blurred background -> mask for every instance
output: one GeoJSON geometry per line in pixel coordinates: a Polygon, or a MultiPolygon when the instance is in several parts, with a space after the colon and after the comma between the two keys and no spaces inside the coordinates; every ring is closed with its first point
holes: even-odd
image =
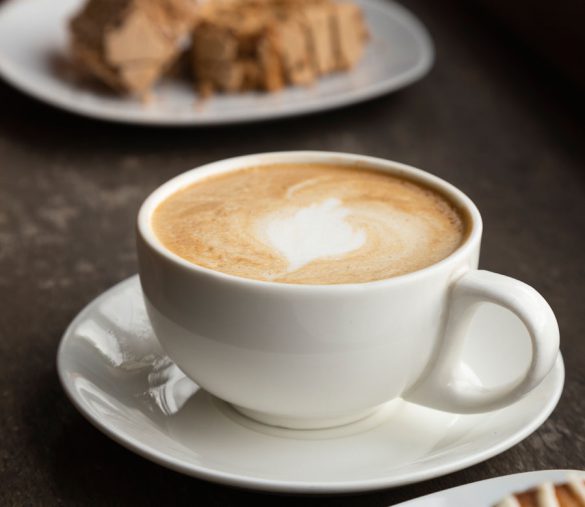
{"type": "Polygon", "coordinates": [[[582,90],[585,83],[585,66],[579,63],[583,58],[585,50],[585,32],[582,28],[582,21],[585,14],[585,4],[577,0],[561,0],[553,2],[528,2],[523,0],[512,2],[500,0],[471,0],[471,4],[476,4],[478,11],[485,13],[486,21],[494,22],[494,27],[511,36],[511,43],[517,44],[519,49],[525,51],[549,66],[551,71],[558,71],[566,79],[582,90]]]}

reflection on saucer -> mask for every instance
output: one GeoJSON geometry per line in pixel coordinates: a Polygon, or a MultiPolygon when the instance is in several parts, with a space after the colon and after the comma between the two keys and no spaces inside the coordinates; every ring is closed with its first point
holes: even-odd
{"type": "Polygon", "coordinates": [[[172,415],[178,412],[188,400],[199,388],[196,384],[186,377],[183,372],[167,357],[154,360],[152,370],[148,375],[148,380],[149,386],[148,393],[160,409],[166,415],[172,415]]]}

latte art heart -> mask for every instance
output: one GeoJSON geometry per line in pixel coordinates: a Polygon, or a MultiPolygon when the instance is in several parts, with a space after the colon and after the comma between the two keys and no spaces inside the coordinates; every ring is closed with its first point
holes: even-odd
{"type": "Polygon", "coordinates": [[[330,198],[318,204],[292,211],[277,212],[263,219],[259,225],[259,236],[286,258],[289,264],[287,271],[292,272],[317,259],[339,256],[360,248],[366,242],[366,235],[364,231],[353,227],[345,220],[352,211],[343,207],[338,199],[330,198]]]}
{"type": "Polygon", "coordinates": [[[284,164],[243,169],[203,179],[173,194],[159,205],[152,216],[152,226],[161,243],[172,252],[195,264],[217,271],[252,279],[290,283],[316,284],[360,283],[392,277],[418,270],[437,262],[451,254],[464,240],[467,228],[464,217],[445,196],[429,188],[384,172],[344,166],[313,164],[284,164]]]}

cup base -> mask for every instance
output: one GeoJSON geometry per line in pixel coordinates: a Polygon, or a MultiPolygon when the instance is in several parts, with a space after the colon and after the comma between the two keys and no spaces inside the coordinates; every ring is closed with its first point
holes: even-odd
{"type": "Polygon", "coordinates": [[[328,418],[298,418],[276,415],[249,409],[233,404],[227,404],[238,413],[258,423],[278,428],[298,430],[316,430],[333,428],[350,424],[361,420],[367,418],[377,412],[380,408],[378,406],[362,411],[340,417],[328,418]]]}

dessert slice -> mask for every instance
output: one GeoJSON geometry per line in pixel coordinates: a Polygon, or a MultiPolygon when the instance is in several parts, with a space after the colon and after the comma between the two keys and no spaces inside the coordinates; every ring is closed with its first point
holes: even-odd
{"type": "Polygon", "coordinates": [[[295,85],[307,85],[312,83],[316,77],[316,70],[313,65],[313,60],[311,56],[309,40],[307,36],[306,27],[302,18],[296,12],[286,13],[282,13],[275,25],[274,36],[276,47],[276,51],[279,53],[283,68],[284,78],[287,83],[295,85]]]}
{"type": "Polygon", "coordinates": [[[233,92],[255,89],[274,91],[284,87],[282,63],[277,50],[275,25],[270,13],[253,5],[234,9],[222,9],[205,13],[194,30],[192,57],[194,73],[200,91],[203,95],[207,95],[215,90],[233,92]]]}
{"type": "Polygon", "coordinates": [[[183,42],[190,32],[195,21],[196,13],[195,0],[90,0],[72,20],[70,26],[72,54],[77,64],[84,70],[116,90],[140,95],[148,92],[156,81],[178,56],[183,42]]]}
{"type": "Polygon", "coordinates": [[[337,69],[337,58],[333,32],[332,15],[335,7],[329,3],[322,3],[308,6],[301,11],[307,35],[312,64],[315,73],[320,76],[333,72],[337,69]]]}
{"type": "Polygon", "coordinates": [[[567,483],[557,485],[550,483],[543,483],[536,487],[526,491],[514,494],[505,498],[494,507],[585,507],[585,481],[581,479],[571,478],[567,483]]]}
{"type": "Polygon", "coordinates": [[[357,5],[350,3],[344,3],[326,2],[305,7],[302,11],[303,20],[307,31],[314,68],[318,75],[324,75],[335,71],[351,69],[361,57],[368,38],[368,34],[361,10],[357,5]]]}
{"type": "Polygon", "coordinates": [[[332,27],[332,35],[334,50],[336,57],[336,70],[347,70],[353,67],[359,60],[363,53],[368,34],[361,9],[357,5],[350,3],[339,3],[334,5],[331,19],[332,27]]]}

